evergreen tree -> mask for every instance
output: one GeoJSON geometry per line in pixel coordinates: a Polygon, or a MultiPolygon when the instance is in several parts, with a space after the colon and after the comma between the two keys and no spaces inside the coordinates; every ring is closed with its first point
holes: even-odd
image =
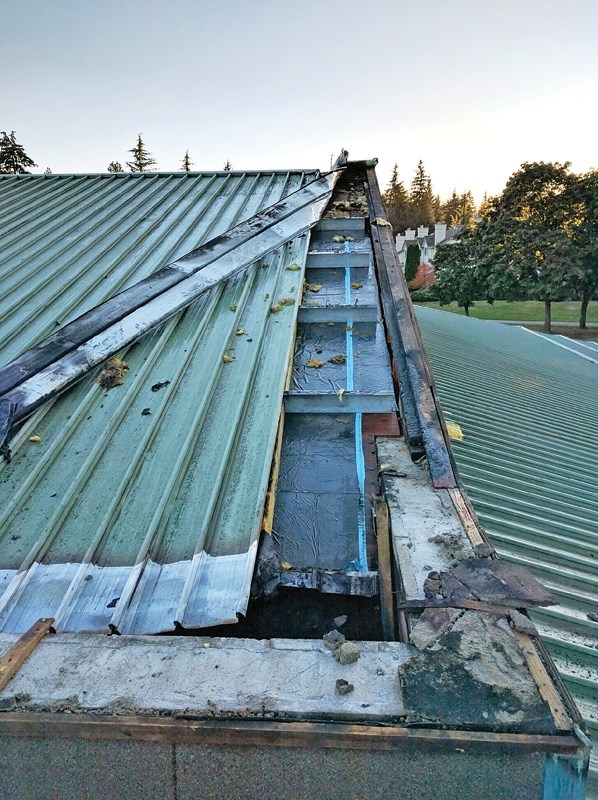
{"type": "Polygon", "coordinates": [[[107,168],[107,171],[111,173],[120,173],[124,172],[122,165],[117,161],[111,161],[107,168]]]}
{"type": "Polygon", "coordinates": [[[228,161],[228,158],[223,167],[224,171],[232,171],[232,165],[229,159],[228,161]]]}
{"type": "Polygon", "coordinates": [[[17,142],[15,136],[15,130],[8,134],[3,130],[0,134],[0,173],[5,174],[28,174],[28,168],[37,166],[33,160],[27,155],[22,145],[17,142]]]}
{"type": "Polygon", "coordinates": [[[407,192],[404,187],[403,183],[399,179],[398,166],[395,162],[391,176],[389,185],[385,192],[383,197],[387,212],[388,220],[395,231],[402,231],[411,224],[409,201],[409,197],[407,192]]]}
{"type": "Polygon", "coordinates": [[[467,191],[459,195],[454,188],[450,198],[442,204],[441,211],[442,220],[451,227],[455,227],[461,225],[469,228],[476,211],[475,205],[471,191],[467,191]]]}
{"type": "Polygon", "coordinates": [[[430,226],[434,224],[435,220],[434,207],[434,198],[431,181],[430,177],[426,174],[424,165],[421,159],[417,166],[415,175],[412,181],[409,198],[416,220],[416,225],[430,226]]]}
{"type": "Polygon", "coordinates": [[[195,163],[191,159],[189,153],[188,149],[187,149],[181,163],[181,168],[183,171],[190,172],[191,170],[191,166],[195,163]]]}
{"type": "Polygon", "coordinates": [[[131,172],[141,172],[152,171],[152,169],[157,163],[156,159],[153,156],[146,148],[140,134],[138,134],[138,139],[136,145],[128,151],[132,156],[131,160],[125,163],[131,172]]]}
{"type": "Polygon", "coordinates": [[[479,207],[477,211],[477,215],[483,219],[489,215],[491,211],[493,206],[494,198],[488,196],[487,192],[484,192],[482,200],[479,207]]]}
{"type": "Polygon", "coordinates": [[[417,274],[421,259],[421,252],[418,245],[408,245],[407,250],[405,269],[405,279],[408,284],[413,281],[417,274]]]}
{"type": "Polygon", "coordinates": [[[453,189],[451,196],[442,204],[441,211],[441,220],[453,228],[456,223],[452,222],[457,218],[459,211],[460,198],[455,189],[453,189]]]}

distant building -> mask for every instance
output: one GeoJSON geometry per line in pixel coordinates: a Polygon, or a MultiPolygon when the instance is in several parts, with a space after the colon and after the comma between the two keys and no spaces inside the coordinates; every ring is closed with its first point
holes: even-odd
{"type": "Polygon", "coordinates": [[[396,236],[396,248],[400,265],[405,268],[408,247],[414,245],[419,247],[421,254],[420,263],[426,265],[431,264],[435,255],[436,249],[439,244],[453,240],[459,234],[463,227],[461,224],[455,227],[448,227],[446,223],[437,223],[433,226],[433,230],[430,234],[428,227],[421,226],[416,229],[407,229],[404,234],[400,234],[396,236]]]}

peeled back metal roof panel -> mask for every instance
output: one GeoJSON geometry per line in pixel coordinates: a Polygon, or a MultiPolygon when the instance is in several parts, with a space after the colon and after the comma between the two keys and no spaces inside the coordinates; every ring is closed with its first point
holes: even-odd
{"type": "Polygon", "coordinates": [[[459,424],[464,439],[452,441],[453,452],[468,493],[484,527],[503,559],[525,566],[557,596],[557,606],[534,610],[531,614],[592,734],[598,736],[598,499],[595,491],[598,459],[598,364],[592,359],[595,352],[563,337],[544,337],[519,328],[417,306],[417,314],[447,421],[459,424]]]}
{"type": "MultiPolygon", "coordinates": [[[[120,354],[129,365],[124,385],[106,391],[89,376],[28,419],[12,441],[13,463],[0,465],[0,626],[5,630],[23,631],[39,616],[54,616],[59,630],[116,630],[129,633],[151,633],[173,629],[174,623],[191,628],[235,621],[246,606],[271,459],[295,325],[303,272],[285,269],[293,262],[304,266],[309,236],[304,234],[215,288],[120,354]],[[283,297],[287,301],[276,314],[271,306],[283,297]]],[[[280,198],[272,192],[290,192],[305,180],[303,173],[269,176],[255,198],[256,184],[237,180],[233,185],[250,191],[249,197],[231,202],[246,215],[280,198]]],[[[195,237],[165,257],[179,256],[199,243],[195,237]]],[[[140,278],[162,265],[153,261],[131,277],[140,278]]],[[[215,176],[223,189],[231,187],[226,176],[215,176]]],[[[87,309],[86,294],[74,316],[87,309]]],[[[127,230],[135,228],[135,218],[127,219],[127,230]]],[[[153,189],[152,182],[129,181],[153,189]]]]}

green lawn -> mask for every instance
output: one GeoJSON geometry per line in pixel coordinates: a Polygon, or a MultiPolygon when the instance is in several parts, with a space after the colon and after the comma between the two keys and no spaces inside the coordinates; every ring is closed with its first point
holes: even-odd
{"type": "MultiPolygon", "coordinates": [[[[541,321],[544,316],[544,307],[541,301],[519,301],[513,302],[499,301],[489,304],[485,301],[477,301],[470,309],[470,316],[481,319],[500,320],[541,321]]],[[[576,301],[552,302],[552,323],[565,322],[578,322],[579,316],[580,302],[576,301]]],[[[465,313],[463,308],[459,308],[455,302],[441,307],[438,302],[428,302],[416,304],[461,314],[465,313]]],[[[587,322],[598,322],[598,302],[591,302],[588,309],[587,322]]]]}

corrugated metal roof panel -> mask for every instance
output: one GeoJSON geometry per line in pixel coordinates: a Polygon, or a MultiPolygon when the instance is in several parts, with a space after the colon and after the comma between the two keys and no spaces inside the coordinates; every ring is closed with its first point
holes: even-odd
{"type": "Polygon", "coordinates": [[[562,337],[541,337],[522,329],[418,306],[417,314],[447,420],[460,424],[464,440],[453,442],[453,450],[466,488],[481,521],[503,559],[527,566],[557,597],[557,606],[532,611],[534,620],[595,738],[598,733],[598,499],[595,491],[598,460],[598,364],[579,356],[593,353],[562,337]]]}
{"type": "MultiPolygon", "coordinates": [[[[6,630],[23,631],[39,616],[56,616],[59,630],[107,630],[109,625],[122,632],[143,633],[171,630],[175,622],[189,628],[234,621],[246,606],[278,418],[297,314],[297,301],[274,314],[269,310],[274,299],[300,297],[303,272],[285,270],[291,262],[305,263],[308,237],[304,235],[220,286],[121,354],[129,366],[124,385],[107,391],[89,377],[29,419],[12,441],[13,463],[0,465],[0,554],[0,625],[6,630]],[[42,441],[29,441],[34,432],[42,441]]],[[[23,227],[1,227],[0,241],[8,247],[2,284],[33,320],[28,330],[5,316],[2,334],[10,342],[3,358],[17,354],[53,330],[48,318],[67,320],[279,198],[304,183],[303,172],[246,176],[233,174],[205,176],[97,177],[0,181],[1,204],[20,213],[23,227]],[[140,236],[148,215],[152,216],[151,226],[140,236]],[[89,240],[98,251],[90,262],[89,240]],[[85,223],[95,218],[98,231],[85,223]]]]}
{"type": "Polygon", "coordinates": [[[280,199],[316,175],[301,172],[239,173],[203,173],[42,176],[0,175],[0,337],[3,363],[9,361],[69,321],[118,292],[280,199]]]}

